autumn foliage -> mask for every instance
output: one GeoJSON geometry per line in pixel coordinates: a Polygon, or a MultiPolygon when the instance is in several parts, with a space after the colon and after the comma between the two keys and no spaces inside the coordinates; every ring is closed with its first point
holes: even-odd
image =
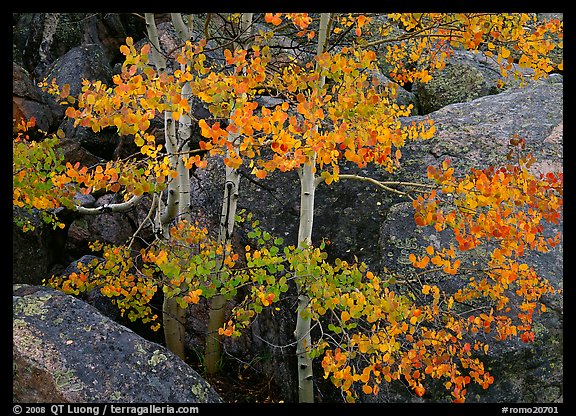
{"type": "MultiPolygon", "coordinates": [[[[295,281],[310,300],[305,312],[320,335],[308,347],[309,356],[320,359],[324,374],[352,402],[360,392],[378,395],[381,383],[402,380],[419,396],[425,395],[428,379],[440,379],[456,403],[464,401],[471,382],[487,389],[494,379],[481,360],[493,341],[519,337],[525,342],[534,342],[533,315],[547,310],[541,299],[556,290],[522,259],[528,251],[545,251],[561,243],[560,235],[545,235],[543,224],[561,221],[563,178],[562,173],[531,174],[532,157],[524,152],[522,138],[514,137],[509,165],[483,168],[475,167],[459,177],[448,160],[428,168],[419,193],[401,193],[412,200],[415,224],[452,236],[447,246],[426,246],[409,254],[415,273],[405,276],[373,273],[365,264],[327,258],[325,244],[286,246],[283,240],[260,228],[259,220],[245,211],[235,218],[249,225],[251,242],[238,252],[218,242],[211,232],[194,221],[174,220],[167,235],[135,250],[133,240],[118,246],[95,242],[91,248],[102,258],[67,276],[52,276],[47,283],[73,294],[97,288],[116,303],[124,315],[159,328],[159,317],[150,307],[151,298],[158,292],[175,299],[182,308],[217,295],[238,301],[219,335],[239,337],[261,310],[277,305],[295,281]],[[485,254],[471,257],[462,254],[476,253],[481,247],[485,254]]],[[[150,62],[150,44],[137,48],[130,37],[119,51],[125,56],[121,72],[113,77],[113,85],[84,80],[79,96],[71,97],[69,88],[49,81],[44,85],[67,108],[65,114],[76,124],[98,132],[111,126],[121,135],[132,136],[140,154],[90,167],[64,161],[58,153],[59,132],[39,142],[27,140],[24,125],[14,140],[13,205],[23,208],[34,208],[46,213],[46,221],[62,227],[54,210],[58,208],[75,209],[74,194],[101,191],[119,194],[124,202],[145,195],[161,195],[178,175],[178,163],[189,169],[204,169],[212,156],[223,155],[225,165],[233,169],[244,166],[260,181],[271,173],[292,171],[312,162],[318,185],[341,181],[340,164],[350,161],[361,168],[373,163],[392,173],[402,164],[402,149],[409,141],[433,139],[435,127],[428,119],[418,124],[401,123],[413,108],[395,103],[396,85],[381,85],[376,75],[382,60],[389,66],[389,76],[399,83],[426,82],[445,65],[455,48],[479,50],[499,64],[504,77],[530,67],[535,78],[547,75],[554,67],[547,54],[556,46],[550,36],[561,36],[561,22],[549,21],[527,32],[526,27],[536,25],[527,14],[390,14],[385,21],[362,15],[331,16],[332,37],[354,34],[352,44],[327,51],[302,64],[295,61],[277,68],[268,42],[276,30],[293,26],[302,42],[312,42],[317,34],[312,15],[267,13],[262,18],[272,29],[260,32],[248,49],[223,49],[221,65],[206,57],[207,40],[187,41],[173,54],[174,71],[158,72],[150,62]],[[175,122],[183,122],[192,110],[185,88],[205,105],[212,117],[196,120],[202,136],[198,148],[184,152],[170,151],[150,131],[150,122],[159,115],[169,114],[175,122]],[[257,95],[274,93],[283,102],[270,108],[257,105],[257,95]]]]}

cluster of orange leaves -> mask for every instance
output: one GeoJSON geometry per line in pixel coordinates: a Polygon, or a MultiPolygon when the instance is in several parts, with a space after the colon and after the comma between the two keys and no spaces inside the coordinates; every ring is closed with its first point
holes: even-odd
{"type": "Polygon", "coordinates": [[[391,89],[379,87],[377,78],[369,77],[367,69],[375,69],[375,54],[370,51],[356,51],[345,48],[338,54],[323,54],[304,68],[294,65],[285,66],[280,74],[264,71],[269,58],[268,48],[253,47],[249,58],[245,59],[243,53],[228,54],[228,63],[237,66],[234,75],[220,74],[206,77],[195,92],[205,101],[219,107],[212,112],[222,115],[222,108],[228,111],[229,124],[223,129],[219,121],[210,125],[205,119],[199,122],[202,135],[209,140],[200,143],[200,148],[213,154],[227,152],[225,163],[232,168],[238,168],[247,158],[253,174],[260,178],[275,170],[288,171],[301,166],[315,156],[319,167],[331,166],[333,180],[337,180],[340,160],[345,159],[361,166],[374,162],[391,171],[396,168],[402,155],[400,149],[408,139],[433,137],[434,127],[428,122],[404,126],[397,119],[408,114],[412,108],[392,103],[390,99],[391,89]],[[290,99],[273,108],[259,107],[251,98],[262,84],[286,95],[290,99]],[[321,74],[333,81],[333,85],[322,89],[314,88],[321,74]],[[261,150],[266,147],[274,152],[268,158],[261,150]],[[231,94],[235,95],[233,112],[229,103],[231,94]],[[247,93],[247,97],[241,99],[238,93],[247,93]],[[234,142],[228,140],[229,135],[234,135],[234,142]]]}
{"type": "Polygon", "coordinates": [[[140,320],[144,323],[150,323],[152,330],[159,330],[158,315],[153,312],[150,303],[158,288],[158,283],[151,268],[145,266],[137,267],[138,259],[130,250],[128,246],[116,246],[95,241],[90,247],[93,251],[100,254],[102,259],[96,258],[86,265],[80,262],[76,264],[77,271],[64,276],[52,276],[43,283],[58,288],[66,293],[77,295],[83,292],[87,292],[93,289],[99,289],[103,295],[110,298],[118,307],[122,316],[126,315],[131,321],[140,320]]]}
{"type": "MultiPolygon", "coordinates": [[[[462,303],[483,298],[492,299],[493,307],[488,314],[472,315],[468,317],[468,331],[474,332],[495,330],[500,340],[519,334],[525,342],[535,339],[531,329],[533,313],[537,311],[541,296],[556,291],[548,281],[538,276],[533,268],[519,261],[527,250],[545,252],[561,243],[561,235],[545,236],[542,221],[558,223],[561,217],[563,186],[563,174],[550,172],[536,176],[529,172],[529,167],[524,164],[504,166],[500,168],[471,169],[471,173],[460,179],[453,178],[454,170],[447,159],[439,168],[428,167],[428,176],[439,184],[440,193],[432,192],[413,201],[416,223],[421,226],[434,226],[437,231],[448,229],[452,230],[460,252],[469,251],[485,244],[489,250],[489,259],[484,269],[468,267],[468,271],[475,270],[466,285],[454,294],[454,300],[462,303]],[[518,319],[517,325],[508,315],[513,308],[510,304],[510,292],[521,300],[515,312],[518,319]]],[[[426,254],[422,257],[411,254],[410,259],[416,268],[442,267],[445,273],[456,274],[461,263],[456,257],[455,249],[451,244],[449,249],[435,250],[432,246],[426,247],[426,254]]],[[[540,303],[539,310],[546,311],[545,305],[540,303]]]]}
{"type": "Polygon", "coordinates": [[[512,72],[516,76],[522,78],[521,71],[514,68],[513,63],[517,61],[519,68],[531,68],[533,72],[532,77],[537,78],[544,76],[554,68],[563,69],[563,64],[554,65],[548,53],[556,47],[562,47],[563,22],[553,18],[537,25],[535,15],[515,13],[395,13],[388,15],[392,20],[401,24],[406,31],[418,33],[417,41],[401,39],[387,46],[386,60],[393,68],[390,75],[397,81],[403,83],[419,81],[426,82],[431,79],[430,71],[444,68],[447,60],[453,53],[454,47],[481,51],[499,65],[503,78],[512,72]]]}

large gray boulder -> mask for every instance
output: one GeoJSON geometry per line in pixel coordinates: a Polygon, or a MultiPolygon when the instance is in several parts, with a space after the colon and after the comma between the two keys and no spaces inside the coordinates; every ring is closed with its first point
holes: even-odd
{"type": "Polygon", "coordinates": [[[216,403],[223,402],[214,389],[183,361],[161,345],[145,340],[130,330],[101,315],[95,308],[73,297],[46,287],[27,285],[15,285],[13,289],[13,401],[21,403],[62,402],[73,403],[77,402],[94,403],[102,402],[123,403],[216,403]]]}
{"type": "Polygon", "coordinates": [[[81,91],[83,79],[91,81],[99,80],[109,85],[112,78],[112,70],[104,49],[100,44],[83,44],[72,48],[53,62],[47,70],[46,77],[49,84],[54,78],[57,84],[61,87],[66,84],[70,84],[70,95],[77,96],[81,91]]]}
{"type": "Polygon", "coordinates": [[[449,156],[456,170],[467,171],[471,167],[478,167],[505,163],[510,141],[515,135],[526,140],[526,148],[537,159],[534,168],[547,170],[562,169],[563,94],[563,75],[555,74],[545,79],[532,82],[522,88],[512,88],[495,95],[484,96],[467,102],[450,104],[426,116],[407,117],[404,121],[408,123],[417,122],[429,117],[434,121],[436,132],[431,140],[412,142],[402,149],[403,156],[401,169],[397,171],[397,176],[421,179],[428,165],[438,163],[449,156]]]}

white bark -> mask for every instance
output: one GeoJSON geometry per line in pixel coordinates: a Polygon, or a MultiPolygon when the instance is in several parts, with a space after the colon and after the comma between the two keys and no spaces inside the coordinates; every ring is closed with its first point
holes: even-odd
{"type": "MultiPolygon", "coordinates": [[[[297,285],[299,294],[298,299],[296,328],[294,334],[297,344],[296,352],[297,356],[298,372],[298,390],[300,403],[310,403],[314,402],[314,398],[312,360],[308,356],[307,352],[312,343],[310,331],[311,325],[311,319],[303,317],[303,313],[308,308],[309,298],[302,290],[300,283],[297,280],[297,285]]],[[[299,244],[311,245],[312,241],[313,218],[314,214],[315,180],[315,176],[313,171],[315,163],[315,157],[299,170],[299,174],[301,187],[300,218],[298,240],[299,244]]]]}
{"type": "MultiPolygon", "coordinates": [[[[171,13],[172,22],[176,31],[178,35],[181,40],[185,41],[191,38],[192,27],[187,24],[182,17],[181,13],[171,13]]],[[[192,22],[192,19],[190,18],[189,22],[192,22]]]]}
{"type": "MultiPolygon", "coordinates": [[[[189,156],[188,152],[190,149],[189,140],[191,136],[191,131],[192,119],[190,113],[183,113],[178,121],[178,127],[176,143],[177,143],[177,150],[179,154],[177,167],[178,177],[179,203],[179,218],[183,220],[191,221],[190,212],[190,174],[189,170],[184,163],[184,156],[189,156]]],[[[172,20],[178,34],[182,41],[188,40],[191,36],[191,32],[184,22],[180,13],[171,13],[172,20]]],[[[182,87],[181,96],[189,101],[192,97],[192,91],[190,83],[186,82],[182,87]]],[[[181,63],[181,69],[185,71],[185,65],[181,63]]]]}
{"type": "MultiPolygon", "coordinates": [[[[221,337],[218,333],[218,329],[224,324],[225,318],[225,298],[221,295],[216,295],[211,300],[210,305],[208,326],[206,336],[205,363],[208,374],[214,374],[218,372],[221,359],[221,337]]],[[[240,179],[238,171],[226,166],[224,196],[221,214],[218,240],[225,248],[229,246],[234,228],[239,190],[240,179]]],[[[252,23],[252,13],[246,13],[241,16],[241,25],[240,30],[243,35],[242,39],[246,40],[249,36],[249,29],[252,23]]],[[[233,146],[233,150],[236,154],[240,153],[237,141],[238,134],[229,134],[227,139],[233,146]]],[[[223,259],[230,253],[226,248],[223,253],[223,259]]],[[[241,39],[239,47],[245,47],[246,46],[241,39]]],[[[229,155],[230,151],[226,153],[229,155]]]]}
{"type": "MultiPolygon", "coordinates": [[[[167,200],[166,205],[161,215],[161,227],[165,238],[168,238],[168,231],[170,223],[178,216],[179,210],[179,199],[180,193],[178,180],[169,180],[167,190],[167,200]]],[[[165,136],[165,146],[171,166],[176,167],[178,166],[177,144],[176,137],[174,120],[169,112],[165,112],[164,116],[165,136]]]]}
{"type": "MultiPolygon", "coordinates": [[[[300,283],[296,281],[299,294],[298,301],[296,330],[295,328],[294,335],[297,342],[298,380],[299,403],[310,403],[314,402],[312,359],[308,356],[308,351],[312,343],[310,331],[311,327],[311,318],[303,316],[303,312],[308,308],[309,298],[303,291],[300,283]]],[[[314,170],[316,162],[315,153],[311,158],[299,171],[301,191],[300,219],[298,240],[299,244],[311,245],[312,241],[315,190],[317,185],[314,170]]],[[[322,13],[320,19],[320,25],[317,49],[317,55],[324,53],[327,47],[328,33],[328,28],[330,17],[330,13],[322,13]]],[[[325,76],[318,79],[317,89],[323,88],[325,81],[325,76]]],[[[316,125],[315,130],[319,129],[316,125]]]]}
{"type": "Polygon", "coordinates": [[[152,62],[156,67],[158,72],[164,72],[166,68],[166,60],[162,52],[160,45],[156,24],[155,25],[154,13],[145,13],[145,19],[147,32],[151,45],[152,62]]]}
{"type": "Polygon", "coordinates": [[[43,25],[42,39],[40,44],[38,54],[42,65],[48,66],[51,61],[50,50],[52,46],[53,41],[58,25],[60,17],[60,13],[46,13],[44,20],[43,25]]]}
{"type": "MultiPolygon", "coordinates": [[[[164,238],[169,238],[169,225],[176,218],[185,217],[189,208],[189,182],[186,178],[187,173],[182,170],[182,161],[178,154],[178,140],[176,136],[176,130],[175,121],[170,112],[165,112],[164,116],[165,138],[165,146],[171,166],[177,170],[178,174],[176,179],[170,180],[167,191],[167,201],[165,207],[163,203],[158,204],[159,209],[163,209],[158,216],[161,222],[157,226],[162,232],[164,238]]],[[[173,297],[164,296],[162,309],[164,334],[167,347],[182,359],[185,360],[184,337],[184,320],[186,310],[180,307],[173,297]]],[[[151,45],[152,62],[156,67],[159,74],[166,70],[166,60],[162,53],[153,13],[146,13],[145,17],[147,32],[151,45]]]]}
{"type": "MultiPolygon", "coordinates": [[[[219,235],[218,242],[224,246],[223,258],[229,254],[229,250],[226,248],[231,242],[232,233],[234,228],[238,197],[239,183],[240,176],[237,170],[226,166],[225,185],[223,201],[219,226],[219,235]]],[[[210,305],[209,316],[206,338],[205,363],[207,372],[212,375],[218,371],[221,357],[221,342],[218,330],[223,324],[225,320],[225,298],[221,295],[217,295],[212,298],[210,305]]],[[[234,142],[237,136],[230,134],[228,140],[234,142]]],[[[238,151],[237,145],[234,150],[238,151]]]]}
{"type": "Polygon", "coordinates": [[[103,213],[108,212],[124,212],[133,209],[143,197],[143,194],[138,196],[133,196],[130,200],[120,203],[106,204],[98,207],[90,208],[81,206],[77,206],[76,209],[77,212],[84,215],[94,215],[103,213]]]}

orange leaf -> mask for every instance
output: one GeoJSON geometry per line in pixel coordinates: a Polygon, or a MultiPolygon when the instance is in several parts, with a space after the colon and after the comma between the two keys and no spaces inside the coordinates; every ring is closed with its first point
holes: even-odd
{"type": "Polygon", "coordinates": [[[70,118],[74,118],[76,114],[76,112],[74,108],[72,107],[68,107],[65,112],[65,115],[70,118]]]}
{"type": "Polygon", "coordinates": [[[415,389],[415,393],[419,396],[423,396],[425,394],[425,390],[423,386],[422,385],[418,385],[415,389]]]}
{"type": "Polygon", "coordinates": [[[70,85],[66,83],[62,88],[62,89],[60,93],[60,97],[63,99],[67,98],[70,93],[70,85]]]}

